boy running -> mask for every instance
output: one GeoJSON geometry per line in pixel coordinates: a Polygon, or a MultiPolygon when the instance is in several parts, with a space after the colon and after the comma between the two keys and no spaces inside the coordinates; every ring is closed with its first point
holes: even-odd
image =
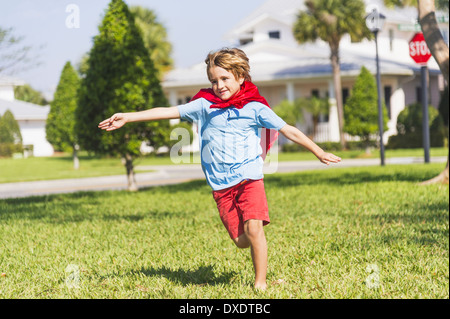
{"type": "Polygon", "coordinates": [[[250,248],[255,274],[254,288],[266,290],[267,256],[267,245],[263,227],[270,223],[263,179],[263,165],[265,155],[279,132],[289,139],[309,150],[324,164],[337,163],[342,159],[324,151],[295,127],[289,125],[272,111],[264,98],[260,95],[255,85],[251,82],[249,60],[243,50],[232,48],[210,53],[205,60],[208,78],[212,88],[200,90],[189,103],[177,106],[153,108],[145,111],[129,113],[117,113],[99,124],[99,128],[110,131],[120,128],[126,123],[167,119],[183,119],[197,124],[200,143],[202,169],[215,199],[220,217],[232,240],[240,248],[250,248]],[[261,134],[265,135],[261,140],[261,134]]]}

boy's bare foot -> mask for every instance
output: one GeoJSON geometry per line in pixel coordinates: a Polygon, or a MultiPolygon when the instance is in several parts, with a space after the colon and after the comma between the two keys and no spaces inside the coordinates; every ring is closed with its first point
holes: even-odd
{"type": "Polygon", "coordinates": [[[257,291],[265,291],[267,287],[267,284],[265,283],[260,283],[262,284],[256,283],[255,282],[254,289],[257,291]]]}

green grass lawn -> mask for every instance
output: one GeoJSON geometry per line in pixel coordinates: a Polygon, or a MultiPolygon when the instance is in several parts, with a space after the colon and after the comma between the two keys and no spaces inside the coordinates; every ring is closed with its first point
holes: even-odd
{"type": "MultiPolygon", "coordinates": [[[[119,158],[101,158],[89,156],[84,151],[80,157],[80,170],[74,170],[71,156],[68,153],[63,156],[53,157],[39,157],[23,159],[0,159],[0,183],[18,182],[40,180],[75,178],[90,177],[125,174],[125,169],[119,158]]],[[[148,156],[135,160],[136,172],[147,171],[139,168],[140,167],[155,165],[170,165],[174,164],[169,156],[148,156]]],[[[315,156],[309,152],[300,152],[296,153],[278,153],[278,161],[291,161],[318,160],[315,156]]],[[[385,154],[386,158],[411,156],[423,158],[423,149],[406,149],[404,150],[387,150],[385,154]]],[[[344,159],[357,158],[379,158],[379,151],[375,150],[371,155],[367,155],[364,151],[354,151],[336,152],[336,154],[344,159]]],[[[431,156],[447,156],[448,152],[448,148],[433,148],[429,151],[431,156]]],[[[191,159],[185,159],[183,163],[201,163],[198,155],[189,157],[191,159]]]]}
{"type": "Polygon", "coordinates": [[[235,248],[220,221],[210,189],[203,181],[194,181],[184,184],[144,189],[134,193],[122,191],[93,192],[0,200],[0,298],[444,298],[449,299],[449,187],[441,185],[419,186],[419,182],[437,175],[442,169],[442,163],[362,168],[338,168],[298,173],[266,175],[265,182],[272,223],[265,227],[269,250],[268,290],[262,293],[253,291],[253,269],[249,251],[235,248]]]}

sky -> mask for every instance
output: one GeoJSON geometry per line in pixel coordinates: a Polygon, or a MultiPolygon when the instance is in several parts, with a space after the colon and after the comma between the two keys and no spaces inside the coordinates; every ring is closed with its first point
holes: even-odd
{"type": "MultiPolygon", "coordinates": [[[[29,84],[35,89],[41,91],[47,98],[51,100],[65,62],[69,61],[76,67],[83,55],[91,49],[93,43],[92,38],[98,34],[98,27],[111,0],[0,0],[0,27],[4,29],[13,28],[13,35],[25,37],[22,44],[32,46],[31,57],[36,58],[39,64],[11,75],[29,84]],[[76,15],[78,10],[78,20],[73,19],[76,15]]],[[[231,0],[223,1],[201,0],[125,0],[128,6],[138,5],[154,10],[159,20],[166,28],[169,42],[173,45],[172,57],[177,68],[187,67],[203,61],[208,52],[226,46],[235,45],[224,39],[224,35],[244,18],[265,2],[265,0],[231,0]]]]}

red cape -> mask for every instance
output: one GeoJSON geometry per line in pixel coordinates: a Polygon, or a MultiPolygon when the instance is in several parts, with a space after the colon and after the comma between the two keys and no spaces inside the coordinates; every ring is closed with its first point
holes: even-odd
{"type": "MultiPolygon", "coordinates": [[[[207,89],[202,89],[190,100],[193,101],[200,98],[204,98],[212,103],[211,108],[224,108],[232,106],[241,109],[248,103],[254,101],[259,102],[271,108],[265,98],[260,95],[256,86],[252,82],[246,81],[241,86],[240,91],[228,100],[223,100],[216,96],[211,88],[207,89]]],[[[261,156],[264,160],[268,152],[278,137],[278,131],[270,129],[263,128],[261,139],[261,145],[263,152],[261,156]]]]}

